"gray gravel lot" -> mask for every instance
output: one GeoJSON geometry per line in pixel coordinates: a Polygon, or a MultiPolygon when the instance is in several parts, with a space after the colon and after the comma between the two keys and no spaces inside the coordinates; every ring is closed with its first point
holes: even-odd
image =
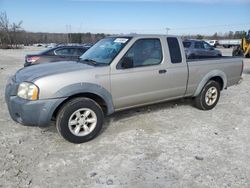
{"type": "MultiPolygon", "coordinates": [[[[157,105],[120,112],[107,118],[102,133],[95,139],[87,143],[76,145],[67,142],[58,135],[54,125],[44,129],[22,126],[12,121],[7,111],[4,99],[4,90],[7,78],[23,65],[24,55],[33,51],[42,50],[32,47],[19,50],[0,50],[0,168],[0,187],[107,187],[141,187],[145,188],[170,187],[199,187],[204,188],[208,187],[219,188],[225,187],[250,188],[250,110],[250,59],[245,59],[244,79],[242,83],[222,92],[221,98],[216,108],[210,111],[201,111],[191,106],[189,100],[180,100],[157,105]]],[[[231,55],[231,49],[221,49],[224,55],[231,55]]]]}

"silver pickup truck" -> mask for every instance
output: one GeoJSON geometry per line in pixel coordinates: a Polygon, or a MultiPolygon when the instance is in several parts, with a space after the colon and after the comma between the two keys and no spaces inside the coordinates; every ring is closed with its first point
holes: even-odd
{"type": "Polygon", "coordinates": [[[16,121],[24,125],[37,126],[44,126],[49,125],[51,120],[55,119],[58,131],[62,137],[71,142],[76,143],[80,143],[88,141],[98,135],[102,127],[104,116],[108,115],[120,110],[186,97],[193,98],[195,106],[202,110],[209,110],[215,107],[220,97],[220,91],[239,82],[241,78],[243,67],[243,61],[239,58],[231,58],[223,57],[205,60],[191,60],[187,62],[181,38],[175,36],[155,35],[133,35],[129,36],[119,36],[109,37],[101,40],[97,43],[84,54],[78,62],[63,62],[37,65],[21,69],[7,82],[5,98],[11,117],[16,121]]]}

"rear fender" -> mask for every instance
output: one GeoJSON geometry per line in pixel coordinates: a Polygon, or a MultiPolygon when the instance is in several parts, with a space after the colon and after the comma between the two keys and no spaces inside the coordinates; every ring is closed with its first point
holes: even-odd
{"type": "Polygon", "coordinates": [[[205,75],[201,81],[196,89],[196,90],[193,96],[198,96],[205,85],[206,83],[214,77],[219,77],[223,80],[223,84],[222,89],[226,88],[227,84],[227,77],[225,73],[219,70],[214,70],[210,72],[205,75]]]}

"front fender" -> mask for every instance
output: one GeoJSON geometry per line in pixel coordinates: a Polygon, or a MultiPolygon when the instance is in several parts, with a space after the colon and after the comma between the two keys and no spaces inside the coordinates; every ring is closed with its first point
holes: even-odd
{"type": "Polygon", "coordinates": [[[105,102],[107,106],[107,113],[110,114],[114,112],[114,108],[113,103],[112,96],[109,91],[108,91],[103,87],[99,85],[90,83],[76,83],[78,84],[74,84],[66,86],[67,87],[62,88],[54,94],[53,98],[57,98],[68,97],[78,94],[87,93],[89,93],[97,95],[102,98],[105,102]]]}
{"type": "Polygon", "coordinates": [[[210,72],[205,75],[201,81],[196,89],[195,94],[194,92],[194,96],[198,96],[205,85],[211,78],[216,77],[220,77],[223,81],[223,87],[222,87],[223,89],[226,88],[227,84],[227,77],[225,73],[223,71],[219,70],[214,70],[210,72]]]}

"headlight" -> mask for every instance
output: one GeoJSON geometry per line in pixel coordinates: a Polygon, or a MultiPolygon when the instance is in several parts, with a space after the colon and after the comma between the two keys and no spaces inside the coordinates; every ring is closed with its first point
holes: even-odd
{"type": "Polygon", "coordinates": [[[21,98],[31,100],[37,100],[38,98],[38,91],[39,91],[37,86],[31,83],[25,82],[23,82],[19,85],[17,95],[18,96],[21,98]]]}

